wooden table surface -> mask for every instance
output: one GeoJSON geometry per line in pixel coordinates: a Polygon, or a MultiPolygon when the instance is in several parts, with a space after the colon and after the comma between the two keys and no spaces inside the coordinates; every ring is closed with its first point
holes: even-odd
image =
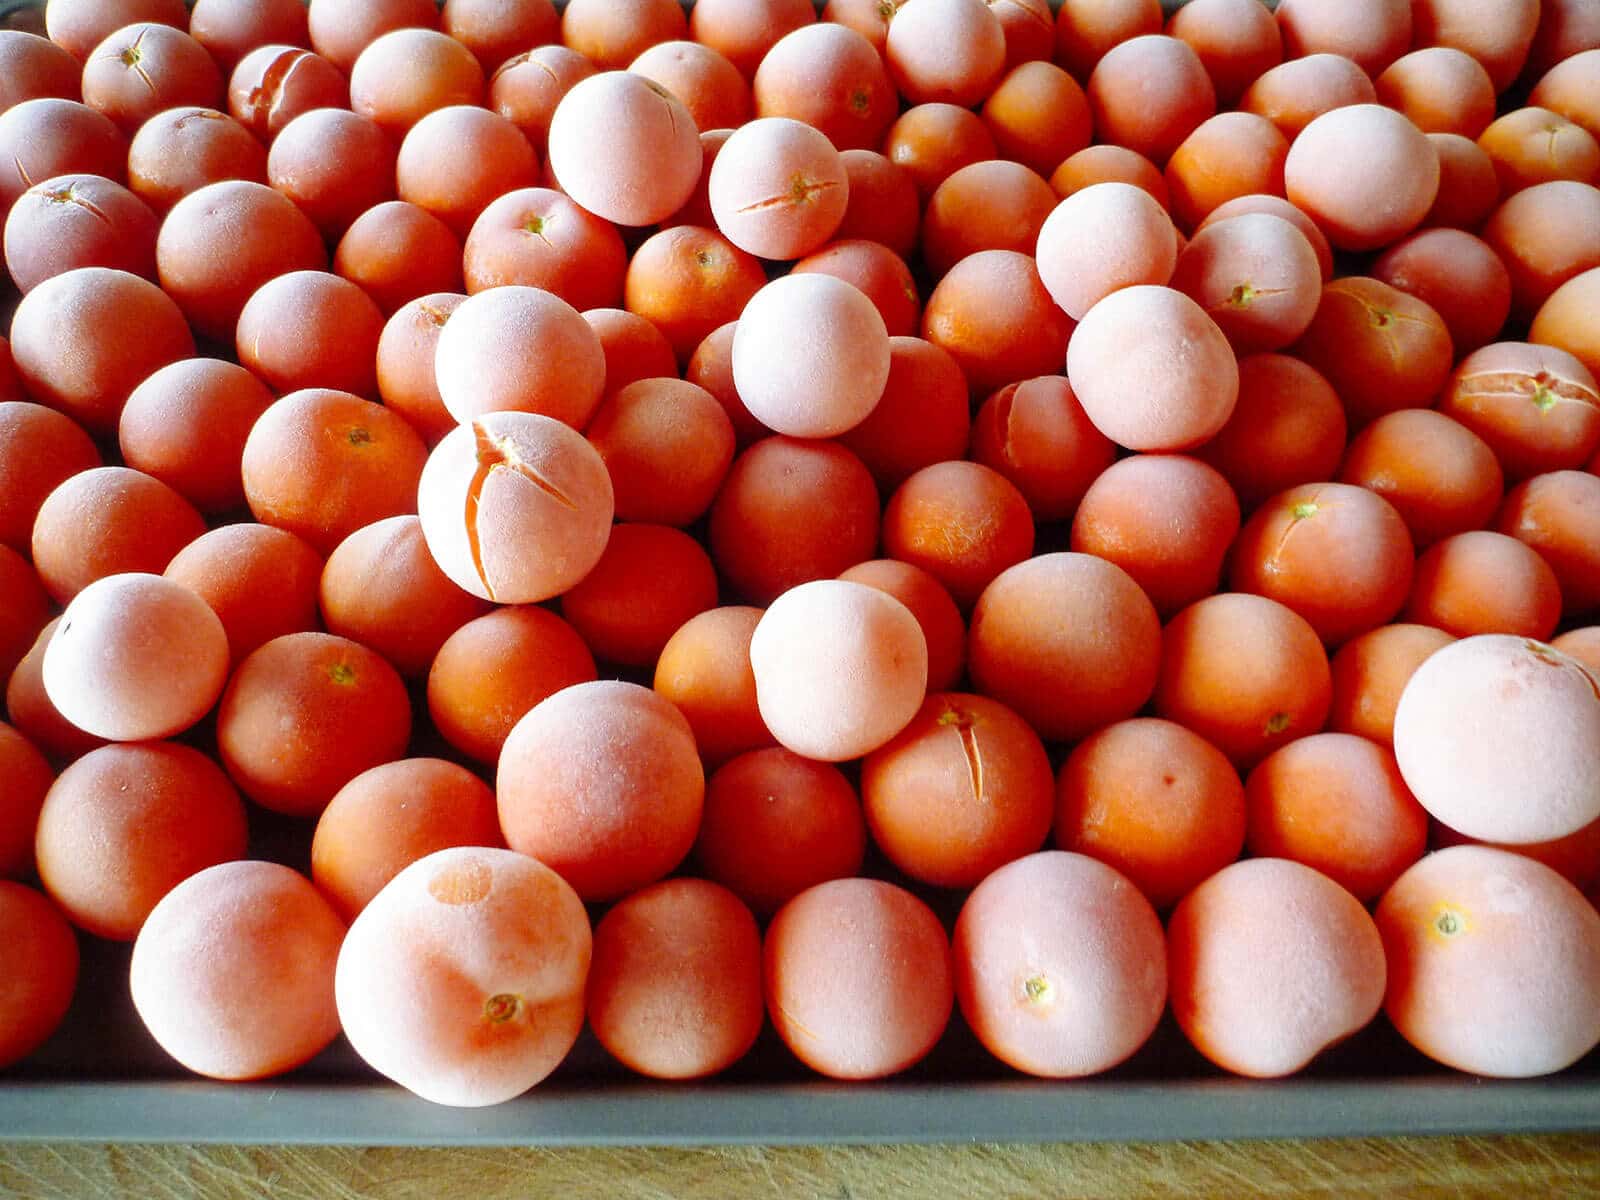
{"type": "Polygon", "coordinates": [[[0,1197],[39,1200],[94,1197],[271,1197],[275,1200],[407,1200],[540,1198],[626,1200],[702,1200],[821,1197],[836,1200],[984,1197],[988,1200],[1067,1200],[1092,1197],[1545,1197],[1600,1197],[1600,1138],[1590,1135],[1528,1137],[1419,1138],[1217,1143],[736,1148],[714,1149],[417,1149],[29,1144],[0,1144],[0,1197]]]}

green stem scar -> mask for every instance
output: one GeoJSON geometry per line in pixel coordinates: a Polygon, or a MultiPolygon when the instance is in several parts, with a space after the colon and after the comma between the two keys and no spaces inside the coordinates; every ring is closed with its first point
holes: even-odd
{"type": "Polygon", "coordinates": [[[518,1014],[521,1008],[520,996],[509,993],[501,993],[490,997],[484,1004],[484,1017],[492,1023],[499,1024],[512,1019],[518,1014]]]}
{"type": "Polygon", "coordinates": [[[535,214],[527,217],[522,226],[523,230],[550,245],[546,231],[547,227],[554,222],[552,218],[535,214]]]}

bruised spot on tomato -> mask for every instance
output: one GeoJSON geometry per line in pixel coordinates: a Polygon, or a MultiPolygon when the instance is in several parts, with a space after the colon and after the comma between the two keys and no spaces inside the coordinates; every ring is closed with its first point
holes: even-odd
{"type": "MultiPolygon", "coordinates": [[[[434,899],[443,904],[454,906],[474,904],[488,896],[493,884],[493,869],[480,858],[466,858],[454,862],[435,873],[428,883],[427,890],[434,899]]],[[[507,998],[496,996],[486,1006],[486,1015],[495,1001],[507,998]]],[[[514,1002],[516,997],[508,997],[514,1002]]]]}

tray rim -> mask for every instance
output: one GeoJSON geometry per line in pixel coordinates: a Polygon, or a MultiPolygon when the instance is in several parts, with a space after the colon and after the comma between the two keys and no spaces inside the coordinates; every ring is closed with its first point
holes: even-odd
{"type": "Polygon", "coordinates": [[[772,1085],[652,1084],[548,1086],[501,1105],[473,1110],[436,1106],[387,1083],[50,1081],[0,1084],[0,1141],[405,1146],[672,1146],[829,1144],[1110,1142],[1600,1132],[1600,1086],[1588,1075],[1512,1080],[1432,1075],[1324,1080],[999,1081],[973,1084],[804,1082],[772,1085]]]}

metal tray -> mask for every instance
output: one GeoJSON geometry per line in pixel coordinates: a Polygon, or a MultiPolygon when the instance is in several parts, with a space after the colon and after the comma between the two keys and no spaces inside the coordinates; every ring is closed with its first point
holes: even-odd
{"type": "MultiPolygon", "coordinates": [[[[947,1034],[926,1061],[894,1080],[844,1085],[820,1080],[795,1062],[768,1026],[750,1055],[717,1080],[687,1085],[645,1083],[613,1061],[587,1031],[552,1079],[515,1101],[483,1110],[434,1106],[375,1076],[341,1038],[311,1063],[283,1077],[253,1084],[218,1084],[187,1075],[154,1044],[133,1011],[127,988],[128,946],[83,937],[80,986],[65,1023],[37,1053],[0,1074],[0,1140],[265,1144],[640,1145],[1217,1139],[1468,1133],[1600,1132],[1600,1049],[1558,1076],[1528,1081],[1486,1080],[1444,1071],[1405,1044],[1382,1018],[1290,1080],[1260,1082],[1231,1078],[1191,1048],[1168,1016],[1142,1051],[1116,1070],[1084,1081],[1057,1082],[1024,1078],[990,1058],[956,1015],[947,1034]]],[[[252,854],[308,871],[309,827],[252,808],[252,854]]],[[[960,898],[920,890],[950,927],[960,898]]],[[[43,0],[0,0],[0,21],[18,9],[42,8],[43,0]]],[[[894,877],[881,859],[869,859],[868,873],[894,877]]],[[[412,753],[449,752],[432,738],[412,753]]],[[[7,326],[10,303],[0,303],[7,326]]]]}

